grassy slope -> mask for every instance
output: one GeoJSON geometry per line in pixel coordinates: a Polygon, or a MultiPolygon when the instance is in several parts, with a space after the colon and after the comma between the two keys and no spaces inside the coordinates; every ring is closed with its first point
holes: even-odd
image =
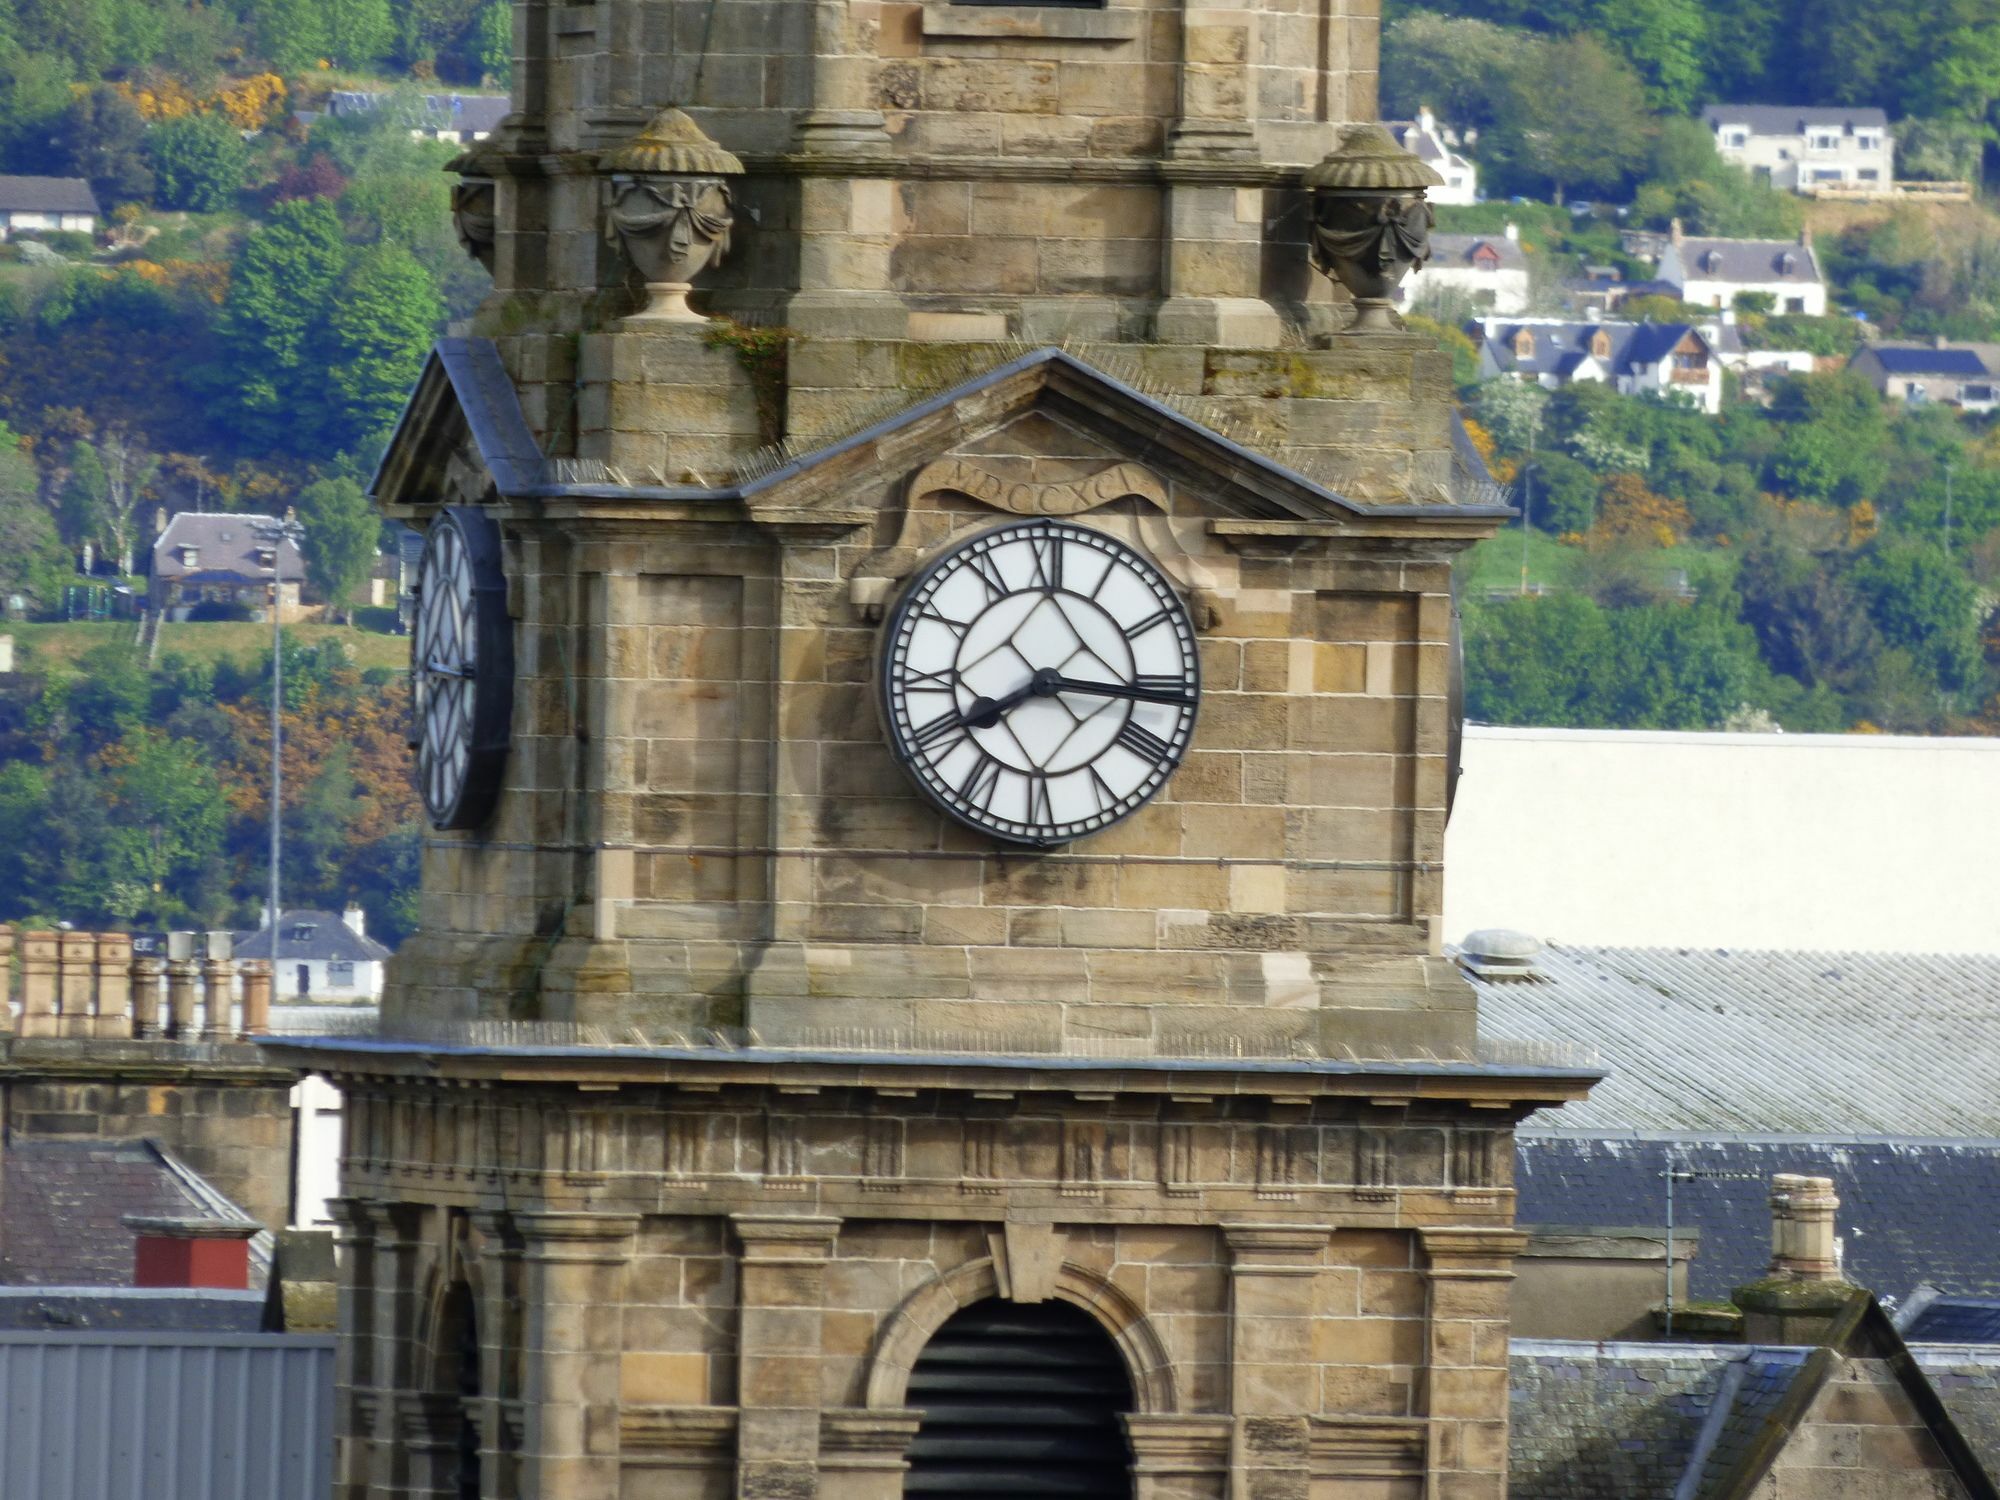
{"type": "MultiPolygon", "coordinates": [[[[52,624],[14,624],[4,628],[24,650],[21,667],[69,666],[95,646],[132,642],[137,627],[131,622],[75,622],[52,624]]],[[[160,657],[175,654],[192,660],[213,661],[228,657],[251,660],[269,651],[270,627],[252,622],[166,623],[160,643],[160,657]]],[[[286,626],[288,633],[311,645],[333,636],[349,646],[359,667],[403,667],[408,661],[408,638],[334,625],[312,623],[286,626]]]]}

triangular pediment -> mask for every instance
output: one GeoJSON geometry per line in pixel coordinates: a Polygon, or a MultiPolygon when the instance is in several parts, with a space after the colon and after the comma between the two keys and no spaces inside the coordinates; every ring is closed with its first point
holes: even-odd
{"type": "Polygon", "coordinates": [[[828,529],[866,525],[885,509],[906,504],[910,485],[945,461],[961,464],[966,493],[976,500],[1001,493],[999,508],[1030,514],[1068,514],[1133,497],[1186,518],[1196,513],[1220,527],[1294,537],[1407,529],[1450,534],[1483,532],[1507,507],[1487,504],[1363,504],[1323,485],[1060,348],[1033,350],[855,431],[768,466],[755,477],[715,486],[629,484],[614,475],[544,458],[527,425],[514,387],[490,339],[458,338],[439,341],[374,482],[377,498],[390,509],[491,496],[587,511],[597,504],[737,504],[760,524],[828,529]]]}

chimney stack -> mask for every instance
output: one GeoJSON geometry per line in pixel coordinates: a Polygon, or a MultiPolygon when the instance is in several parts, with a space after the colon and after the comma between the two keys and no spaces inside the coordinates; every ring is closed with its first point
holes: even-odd
{"type": "Polygon", "coordinates": [[[358,903],[350,901],[344,911],[342,917],[343,924],[356,935],[365,937],[365,913],[358,903]]]}
{"type": "Polygon", "coordinates": [[[1772,1178],[1770,1197],[1772,1258],[1766,1278],[1735,1289],[1731,1298],[1743,1312],[1745,1342],[1761,1344],[1812,1345],[1824,1342],[1828,1332],[1857,1296],[1867,1296],[1842,1277],[1835,1215],[1839,1204],[1832,1178],[1779,1173],[1772,1178]]]}
{"type": "Polygon", "coordinates": [[[122,1222],[136,1233],[133,1285],[137,1287],[172,1288],[208,1288],[239,1291],[249,1289],[249,1242],[263,1227],[251,1220],[136,1216],[127,1216],[122,1222]]]}

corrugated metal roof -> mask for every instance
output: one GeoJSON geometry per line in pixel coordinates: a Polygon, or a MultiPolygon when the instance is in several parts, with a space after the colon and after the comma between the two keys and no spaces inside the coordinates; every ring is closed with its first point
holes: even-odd
{"type": "Polygon", "coordinates": [[[37,1500],[322,1500],[331,1490],[334,1340],[293,1335],[26,1334],[0,1334],[0,1486],[8,1497],[37,1500]]]}
{"type": "Polygon", "coordinates": [[[1535,980],[1478,980],[1482,1032],[1501,1037],[1580,1044],[1595,1048],[1610,1073],[1586,1102],[1536,1117],[1529,1127],[1570,1132],[1643,1131],[2000,1140],[2000,957],[1550,947],[1542,949],[1535,980]]]}

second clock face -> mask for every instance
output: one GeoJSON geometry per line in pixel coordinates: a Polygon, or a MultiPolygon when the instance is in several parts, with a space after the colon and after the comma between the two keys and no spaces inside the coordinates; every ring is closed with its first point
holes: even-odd
{"type": "Polygon", "coordinates": [[[1004,840],[1041,846],[1064,842],[1105,828],[1155,796],[1180,761],[1193,733],[1199,694],[1198,656],[1192,624],[1173,586],[1145,556],[1111,536],[1074,523],[1038,520],[997,527],[957,545],[912,580],[887,624],[882,675],[885,715],[892,746],[927,797],[960,822],[1004,840]]]}

